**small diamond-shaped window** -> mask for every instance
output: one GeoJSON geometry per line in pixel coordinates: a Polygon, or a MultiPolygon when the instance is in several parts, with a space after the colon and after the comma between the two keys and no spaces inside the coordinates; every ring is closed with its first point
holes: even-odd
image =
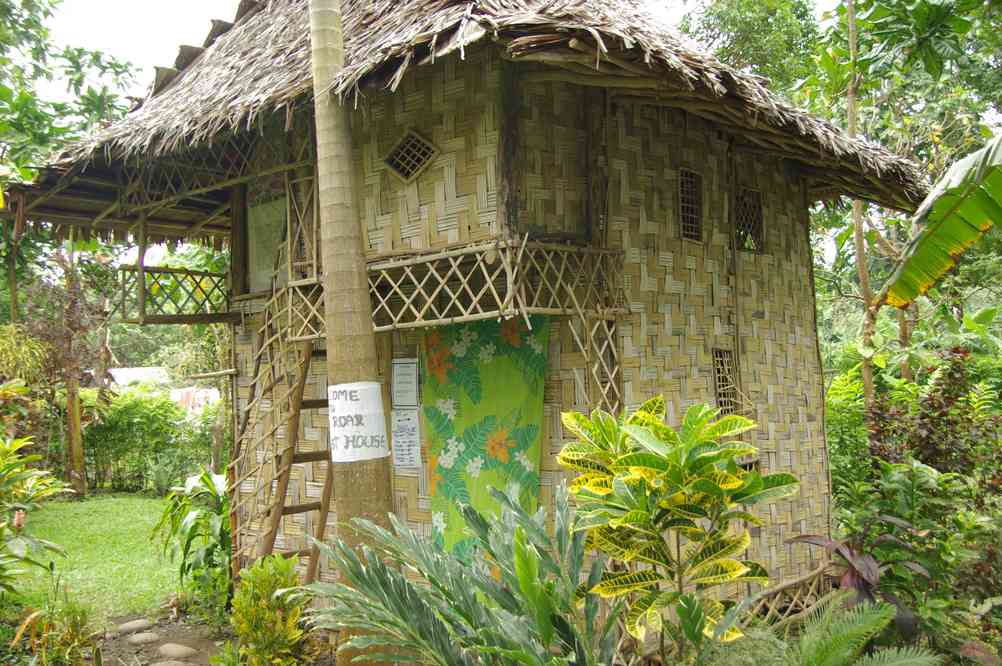
{"type": "Polygon", "coordinates": [[[410,182],[417,178],[432,162],[439,152],[437,148],[430,142],[413,130],[408,130],[405,134],[397,143],[384,160],[391,170],[405,182],[410,182]]]}

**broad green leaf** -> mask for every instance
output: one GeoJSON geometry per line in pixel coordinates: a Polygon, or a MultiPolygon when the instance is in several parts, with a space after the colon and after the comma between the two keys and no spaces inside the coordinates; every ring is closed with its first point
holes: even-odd
{"type": "Polygon", "coordinates": [[[979,240],[1002,216],[1002,133],[984,147],[954,164],[936,184],[914,216],[913,226],[920,229],[904,251],[902,257],[877,300],[902,309],[932,287],[956,264],[962,254],[979,240]]]}
{"type": "Polygon", "coordinates": [[[794,475],[783,473],[777,473],[761,477],[762,488],[752,493],[741,492],[734,495],[734,500],[740,503],[748,505],[764,502],[770,502],[796,494],[799,489],[799,482],[794,475]]]}
{"type": "Polygon", "coordinates": [[[624,432],[641,446],[651,452],[661,456],[668,456],[672,450],[668,443],[665,442],[656,436],[649,427],[633,425],[628,424],[623,426],[624,432]]]}

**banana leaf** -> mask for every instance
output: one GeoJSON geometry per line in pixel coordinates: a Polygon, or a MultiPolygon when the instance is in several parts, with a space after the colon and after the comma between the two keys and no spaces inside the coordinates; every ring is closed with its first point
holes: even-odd
{"type": "Polygon", "coordinates": [[[906,248],[899,263],[880,296],[882,302],[903,309],[936,284],[958,261],[962,254],[983,236],[997,222],[1002,223],[1002,134],[992,139],[987,146],[958,161],[935,186],[916,212],[914,222],[919,231],[906,248]]]}

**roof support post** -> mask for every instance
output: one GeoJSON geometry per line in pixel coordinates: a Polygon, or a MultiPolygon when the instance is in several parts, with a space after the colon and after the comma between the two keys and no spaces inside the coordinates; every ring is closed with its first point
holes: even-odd
{"type": "Polygon", "coordinates": [[[249,242],[248,236],[247,203],[247,185],[238,185],[231,188],[230,199],[231,237],[230,241],[231,253],[230,280],[230,290],[232,295],[237,296],[247,293],[248,289],[247,278],[249,242]]]}
{"type": "Polygon", "coordinates": [[[139,226],[139,241],[137,257],[137,288],[138,310],[138,317],[140,325],[145,324],[146,310],[145,256],[147,248],[148,240],[146,219],[145,215],[140,219],[139,226]]]}
{"type": "MultiPolygon", "coordinates": [[[[328,386],[363,381],[379,381],[379,369],[360,219],[357,209],[353,167],[350,111],[328,91],[345,63],[342,7],[340,0],[310,0],[310,11],[313,78],[315,88],[318,200],[323,266],[324,304],[327,338],[328,386]]],[[[353,462],[332,462],[333,498],[338,523],[346,526],[352,518],[364,518],[388,528],[388,514],[393,509],[389,456],[353,462]]],[[[350,528],[343,528],[337,536],[350,546],[356,547],[364,541],[350,528]]],[[[316,576],[316,557],[306,576],[308,582],[316,576]]],[[[322,502],[330,502],[329,490],[326,486],[322,502]]],[[[317,529],[318,539],[323,537],[323,525],[317,529]]]]}

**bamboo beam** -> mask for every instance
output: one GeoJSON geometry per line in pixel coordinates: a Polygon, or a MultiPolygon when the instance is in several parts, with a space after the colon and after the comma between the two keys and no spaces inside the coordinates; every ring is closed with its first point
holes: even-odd
{"type": "Polygon", "coordinates": [[[519,141],[519,115],[521,107],[521,95],[518,86],[518,72],[514,65],[506,61],[501,62],[501,110],[497,170],[497,233],[504,234],[509,231],[513,234],[517,228],[519,204],[518,199],[517,169],[519,141]]]}

